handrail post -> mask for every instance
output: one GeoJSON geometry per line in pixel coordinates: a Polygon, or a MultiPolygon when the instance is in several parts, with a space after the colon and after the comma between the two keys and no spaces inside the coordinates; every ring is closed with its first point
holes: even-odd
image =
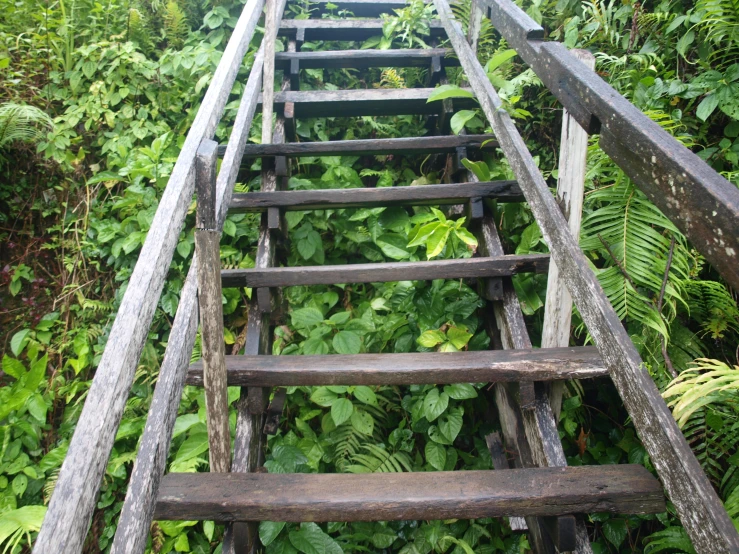
{"type": "Polygon", "coordinates": [[[197,204],[195,242],[198,282],[198,294],[200,313],[205,395],[211,472],[228,472],[230,468],[230,435],[228,417],[227,379],[223,335],[223,318],[219,247],[220,243],[220,233],[217,229],[215,193],[216,187],[217,144],[211,140],[203,140],[196,154],[196,182],[197,204]]]}
{"type": "MultiPolygon", "coordinates": [[[[587,160],[588,134],[565,108],[563,112],[557,190],[557,201],[565,217],[568,221],[569,229],[575,239],[579,237],[581,223],[587,160]]],[[[568,347],[569,343],[572,311],[572,298],[557,267],[556,263],[552,260],[549,267],[541,348],[568,347]]],[[[565,382],[560,380],[552,382],[549,393],[551,407],[556,421],[559,418],[565,382]]],[[[569,52],[591,70],[595,69],[595,57],[589,51],[576,49],[569,52]]]]}

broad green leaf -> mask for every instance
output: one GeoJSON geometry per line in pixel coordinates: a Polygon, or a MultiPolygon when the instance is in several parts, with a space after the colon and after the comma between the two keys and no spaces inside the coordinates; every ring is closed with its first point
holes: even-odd
{"type": "Polygon", "coordinates": [[[329,350],[330,350],[327,342],[320,337],[311,337],[304,342],[302,346],[302,350],[304,355],[321,355],[328,354],[329,350]]]}
{"type": "Polygon", "coordinates": [[[450,125],[452,130],[454,134],[458,134],[464,127],[466,123],[476,116],[475,111],[471,110],[461,110],[453,115],[450,121],[450,125]]]}
{"type": "Polygon", "coordinates": [[[203,524],[203,528],[205,536],[207,537],[209,541],[212,541],[215,529],[215,523],[212,521],[204,521],[203,524]]]}
{"type": "Polygon", "coordinates": [[[374,546],[379,549],[386,549],[391,546],[398,536],[396,532],[389,527],[382,526],[379,523],[371,537],[371,541],[374,546]]]}
{"type": "Polygon", "coordinates": [[[428,463],[437,470],[441,471],[444,469],[446,462],[446,449],[441,445],[434,442],[427,442],[425,448],[425,456],[428,463]]]}
{"type": "Polygon", "coordinates": [[[469,170],[473,172],[477,178],[481,181],[489,181],[491,177],[489,168],[488,168],[487,164],[483,161],[474,162],[464,157],[462,160],[463,165],[469,170]]]}
{"type": "Polygon", "coordinates": [[[274,541],[285,526],[286,522],[280,522],[262,521],[259,525],[259,537],[262,543],[265,547],[274,541]]]}
{"type": "Polygon", "coordinates": [[[478,396],[476,389],[470,384],[460,383],[456,384],[448,385],[444,387],[444,392],[451,398],[459,400],[474,398],[478,396]]]}
{"type": "Polygon", "coordinates": [[[346,323],[351,317],[351,311],[346,311],[340,312],[332,315],[328,320],[338,325],[342,325],[346,323]]]}
{"type": "Polygon", "coordinates": [[[487,73],[492,73],[499,67],[508,61],[512,58],[516,56],[516,51],[512,49],[508,49],[498,53],[493,56],[486,64],[485,69],[487,73]]]}
{"type": "Polygon", "coordinates": [[[367,435],[372,435],[374,427],[374,421],[370,414],[363,411],[355,410],[352,414],[350,419],[353,428],[358,432],[367,435]]]}
{"type": "Polygon", "coordinates": [[[326,407],[332,406],[337,399],[337,395],[325,387],[318,387],[313,392],[310,397],[311,401],[321,406],[326,407]]]}
{"type": "Polygon", "coordinates": [[[432,348],[445,341],[446,337],[444,333],[438,330],[427,330],[418,337],[417,342],[420,345],[428,348],[432,348]]]}
{"type": "Polygon", "coordinates": [[[473,92],[463,89],[455,85],[448,84],[446,85],[442,85],[434,89],[434,90],[429,96],[427,103],[435,101],[442,100],[449,98],[474,98],[473,92]]]}
{"type": "Polygon", "coordinates": [[[342,354],[359,354],[361,347],[361,337],[354,332],[350,331],[341,331],[335,335],[332,342],[337,353],[342,354]]]}
{"type": "Polygon", "coordinates": [[[427,242],[427,257],[430,259],[439,255],[445,247],[448,237],[451,231],[451,228],[447,226],[441,226],[435,230],[429,238],[427,242]]]}
{"type": "Polygon", "coordinates": [[[314,523],[303,523],[299,530],[289,532],[289,538],[292,545],[300,552],[304,554],[343,554],[343,550],[335,540],[331,538],[328,534],[324,533],[318,525],[314,523]]]}
{"type": "Polygon", "coordinates": [[[426,395],[423,403],[424,415],[429,422],[433,422],[437,418],[448,408],[449,396],[445,391],[440,394],[437,388],[432,388],[426,395]]]}
{"type": "Polygon", "coordinates": [[[453,441],[449,440],[447,436],[435,425],[431,425],[428,430],[428,435],[431,440],[437,443],[444,445],[451,445],[453,441]]]}
{"type": "Polygon", "coordinates": [[[696,116],[705,122],[713,112],[718,105],[719,102],[718,95],[714,93],[707,96],[701,101],[696,110],[696,116]]]}
{"type": "Polygon", "coordinates": [[[465,347],[473,335],[462,328],[456,327],[450,327],[447,331],[446,335],[449,340],[457,349],[461,349],[465,347]]]}
{"type": "Polygon", "coordinates": [[[357,399],[366,404],[374,405],[376,406],[378,404],[376,394],[370,387],[366,386],[358,386],[354,389],[353,394],[357,399]]]}
{"type": "Polygon", "coordinates": [[[628,528],[624,519],[616,518],[605,520],[602,525],[602,531],[607,540],[618,549],[628,535],[628,528]]]}
{"type": "Polygon", "coordinates": [[[292,312],[291,313],[291,317],[292,325],[298,328],[305,328],[312,327],[320,323],[324,320],[324,317],[320,310],[316,308],[309,307],[307,308],[301,308],[292,312]]]}
{"type": "Polygon", "coordinates": [[[337,427],[350,418],[354,410],[352,402],[346,398],[339,398],[331,405],[331,415],[337,427]]]}
{"type": "Polygon", "coordinates": [[[455,440],[461,430],[463,422],[463,411],[460,407],[456,409],[450,410],[443,414],[439,419],[438,425],[439,429],[450,442],[451,444],[455,440]]]}
{"type": "Polygon", "coordinates": [[[30,329],[23,329],[13,335],[10,344],[11,350],[16,357],[20,355],[23,350],[28,342],[29,338],[30,329]]]}
{"type": "Polygon", "coordinates": [[[457,238],[469,246],[475,248],[478,246],[478,242],[474,235],[464,228],[460,227],[454,231],[457,238]]]}
{"type": "Polygon", "coordinates": [[[16,379],[20,379],[24,375],[26,371],[24,365],[18,359],[12,358],[6,354],[4,354],[2,360],[2,370],[7,374],[15,378],[16,379]]]}

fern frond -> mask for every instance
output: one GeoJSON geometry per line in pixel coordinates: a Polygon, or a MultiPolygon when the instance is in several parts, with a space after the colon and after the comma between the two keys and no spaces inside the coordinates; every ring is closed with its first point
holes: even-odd
{"type": "Polygon", "coordinates": [[[181,48],[190,31],[190,27],[186,15],[175,0],[170,0],[166,5],[163,17],[164,21],[164,28],[165,36],[170,46],[174,48],[181,48]]]}
{"type": "Polygon", "coordinates": [[[54,125],[51,117],[41,110],[33,106],[10,103],[0,104],[0,149],[16,141],[21,142],[35,142],[44,138],[47,132],[53,130],[54,125]]]}
{"type": "Polygon", "coordinates": [[[715,339],[723,338],[726,332],[731,332],[739,334],[739,309],[737,303],[724,285],[716,281],[690,280],[685,283],[685,289],[688,295],[688,304],[691,317],[695,320],[700,321],[705,333],[715,339]]]}
{"type": "Polygon", "coordinates": [[[356,473],[399,473],[405,471],[412,472],[412,462],[409,455],[404,452],[389,452],[382,446],[369,444],[362,447],[369,454],[356,454],[351,457],[352,461],[357,463],[345,467],[345,472],[356,473]]]}

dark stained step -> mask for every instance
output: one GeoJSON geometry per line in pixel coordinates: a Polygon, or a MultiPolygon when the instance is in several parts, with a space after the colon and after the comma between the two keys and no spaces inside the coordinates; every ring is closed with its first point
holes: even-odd
{"type": "MultiPolygon", "coordinates": [[[[275,111],[281,114],[286,103],[294,103],[294,118],[316,117],[347,117],[370,116],[421,115],[438,114],[442,109],[442,101],[427,103],[429,96],[435,88],[412,88],[407,89],[318,90],[314,91],[291,91],[277,92],[274,97],[275,111]]],[[[471,109],[479,106],[473,98],[454,98],[454,109],[471,109]]],[[[257,110],[261,110],[261,94],[257,110]]]]}
{"type": "MultiPolygon", "coordinates": [[[[400,155],[454,153],[457,148],[480,149],[491,150],[499,147],[494,135],[444,135],[404,138],[370,139],[344,140],[309,142],[300,142],[257,144],[249,144],[245,147],[243,158],[255,158],[269,156],[283,156],[292,157],[315,156],[370,155],[400,155]]],[[[226,146],[222,144],[219,148],[219,155],[223,156],[226,146]]]]}
{"type": "Polygon", "coordinates": [[[394,14],[394,10],[406,7],[407,2],[400,0],[316,0],[311,4],[318,9],[311,14],[315,17],[328,12],[325,5],[330,2],[337,7],[332,8],[330,12],[337,13],[346,10],[350,11],[354,17],[376,17],[382,14],[394,14]]]}
{"type": "Polygon", "coordinates": [[[428,67],[434,57],[441,57],[445,66],[459,66],[459,60],[455,57],[447,57],[453,53],[453,49],[438,48],[431,49],[414,49],[380,50],[373,49],[355,50],[283,52],[275,53],[275,69],[280,70],[289,70],[291,62],[297,61],[300,69],[323,68],[350,68],[365,69],[375,67],[428,67]]]}
{"type": "Polygon", "coordinates": [[[663,490],[659,482],[641,465],[602,465],[572,467],[475,471],[351,474],[189,473],[165,475],[161,484],[153,518],[163,520],[273,521],[363,521],[465,519],[508,516],[553,516],[580,513],[606,512],[630,514],[659,513],[665,510],[663,490]]]}
{"type": "MultiPolygon", "coordinates": [[[[294,37],[300,40],[311,41],[327,40],[336,41],[363,41],[371,37],[383,34],[383,19],[349,20],[309,19],[305,20],[283,19],[280,25],[279,35],[294,37]]],[[[446,38],[446,33],[439,19],[434,19],[429,22],[429,29],[431,38],[446,38]]]]}
{"type": "Polygon", "coordinates": [[[368,188],[291,191],[257,192],[234,194],[230,207],[231,212],[246,212],[263,211],[269,208],[282,208],[288,211],[355,208],[360,207],[411,206],[457,204],[471,198],[494,198],[504,202],[518,202],[524,200],[518,184],[514,181],[489,182],[368,188]]]}
{"type": "MultiPolygon", "coordinates": [[[[512,381],[543,381],[600,377],[609,375],[595,347],[570,347],[526,350],[496,350],[463,352],[292,356],[225,356],[229,386],[257,386],[261,387],[331,385],[393,385],[473,383],[512,381]]],[[[187,384],[203,386],[203,362],[198,362],[189,368],[187,384]]]]}
{"type": "Polygon", "coordinates": [[[430,261],[315,266],[307,266],[221,270],[222,286],[227,287],[283,287],[303,285],[338,284],[424,280],[499,277],[528,272],[544,273],[549,269],[549,254],[531,254],[430,261]]]}

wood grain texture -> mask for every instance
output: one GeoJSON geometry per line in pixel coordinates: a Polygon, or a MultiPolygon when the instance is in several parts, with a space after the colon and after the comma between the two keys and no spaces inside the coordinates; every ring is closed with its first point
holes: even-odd
{"type": "Polygon", "coordinates": [[[347,68],[366,69],[376,67],[428,67],[434,57],[439,57],[447,66],[458,66],[459,62],[453,57],[446,58],[453,51],[443,48],[423,49],[373,50],[375,49],[353,50],[311,51],[291,53],[283,52],[277,53],[275,57],[276,68],[289,72],[292,63],[296,62],[301,69],[322,68],[347,68]]]}
{"type": "Polygon", "coordinates": [[[271,142],[272,134],[272,124],[274,93],[275,65],[275,44],[278,28],[277,0],[266,0],[264,35],[263,41],[264,49],[263,78],[262,80],[263,92],[261,100],[262,106],[262,122],[261,143],[267,143],[271,142]]]}
{"type": "Polygon", "coordinates": [[[536,515],[545,516],[586,512],[635,513],[658,513],[666,509],[660,483],[641,465],[608,465],[498,471],[425,472],[393,474],[272,474],[262,473],[200,474],[196,473],[170,474],[163,479],[155,515],[157,519],[248,521],[367,521],[474,518],[516,515],[536,515]]]}
{"type": "Polygon", "coordinates": [[[532,36],[522,39],[522,30],[536,24],[510,0],[486,0],[495,12],[493,21],[500,32],[534,70],[544,83],[585,129],[592,133],[599,132],[601,147],[624,171],[659,209],[668,217],[734,288],[739,288],[739,190],[611,87],[593,71],[581,64],[561,43],[537,41],[532,36]],[[515,24],[511,16],[503,26],[498,12],[515,13],[515,24]]]}
{"type": "MultiPolygon", "coordinates": [[[[570,231],[575,239],[579,241],[587,160],[588,136],[584,129],[578,125],[576,120],[563,110],[558,180],[557,187],[557,201],[568,222],[570,231]]],[[[555,263],[550,263],[547,286],[541,344],[543,348],[568,346],[571,331],[572,299],[564,282],[560,277],[555,263]]],[[[550,402],[555,419],[559,419],[564,383],[553,383],[549,390],[550,402]]],[[[575,50],[571,53],[591,70],[595,68],[595,57],[587,50],[575,50]]]]}
{"type": "Polygon", "coordinates": [[[454,204],[470,198],[485,197],[497,199],[504,202],[521,201],[522,195],[515,181],[497,181],[499,182],[467,183],[440,185],[408,186],[373,188],[339,189],[243,193],[234,195],[231,207],[231,212],[246,212],[261,211],[275,207],[291,211],[356,208],[361,207],[412,206],[454,204]]]}
{"type": "MultiPolygon", "coordinates": [[[[594,347],[440,353],[362,354],[352,355],[270,356],[226,356],[229,386],[370,385],[375,384],[401,385],[420,384],[475,383],[505,381],[544,381],[558,379],[602,377],[608,375],[594,347]]],[[[203,363],[196,363],[189,370],[187,384],[203,386],[203,363]]]]}
{"type": "MultiPolygon", "coordinates": [[[[431,88],[413,88],[409,89],[374,89],[328,90],[285,92],[275,94],[275,110],[283,110],[285,103],[294,103],[295,118],[332,117],[385,116],[421,114],[425,115],[438,113],[441,102],[427,102],[429,95],[435,90],[431,88]]],[[[477,105],[473,98],[458,98],[454,102],[456,109],[474,109],[477,105]]]]}
{"type": "Polygon", "coordinates": [[[549,256],[544,254],[533,254],[529,255],[512,255],[493,258],[475,258],[431,261],[341,265],[333,266],[313,266],[222,270],[223,287],[281,287],[303,285],[382,282],[442,279],[479,278],[494,276],[509,276],[516,273],[533,272],[540,273],[547,270],[549,256]]]}
{"type": "MultiPolygon", "coordinates": [[[[374,36],[381,35],[383,31],[383,19],[345,20],[315,19],[294,20],[285,20],[281,22],[279,33],[290,37],[302,36],[302,40],[309,41],[325,40],[338,41],[363,41],[374,36]]],[[[429,31],[432,38],[445,37],[445,32],[440,22],[433,18],[429,23],[429,31]]]]}
{"type": "MultiPolygon", "coordinates": [[[[495,432],[485,436],[486,443],[492,459],[493,466],[495,470],[508,470],[510,468],[499,432],[495,432]]],[[[507,520],[512,531],[517,532],[524,532],[528,530],[525,519],[519,516],[510,516],[507,520]]]]}
{"type": "Polygon", "coordinates": [[[674,420],[624,328],[602,290],[585,257],[569,231],[567,223],[511,119],[502,107],[500,99],[464,40],[457,23],[451,20],[451,13],[446,0],[434,0],[438,12],[447,15],[446,27],[456,52],[485,113],[519,182],[578,309],[605,361],[638,433],[697,551],[708,553],[739,552],[739,535],[674,420]]]}
{"type": "Polygon", "coordinates": [[[461,146],[471,149],[483,148],[487,150],[492,150],[498,147],[493,135],[465,135],[461,136],[433,136],[378,139],[339,140],[316,142],[304,142],[277,144],[252,144],[245,147],[244,158],[253,158],[269,156],[286,156],[290,157],[313,156],[372,155],[388,154],[399,155],[422,154],[431,154],[453,152],[461,146]]]}
{"type": "Polygon", "coordinates": [[[219,121],[261,12],[262,0],[248,0],[236,25],[189,132],[161,199],[111,330],[110,336],[88,394],[43,523],[34,547],[36,554],[80,552],[97,502],[97,496],[139,360],[194,190],[194,164],[195,152],[204,138],[211,138],[219,121]]]}
{"type": "MultiPolygon", "coordinates": [[[[172,434],[182,393],[185,378],[196,336],[198,323],[197,298],[197,260],[194,256],[183,288],[149,411],[141,440],[141,444],[128,485],[111,552],[115,554],[140,554],[144,552],[154,509],[155,500],[168,457],[172,434]]],[[[217,180],[216,197],[217,228],[221,230],[238,170],[240,155],[249,133],[249,129],[256,107],[256,99],[261,86],[263,51],[261,48],[255,57],[250,75],[243,92],[241,101],[217,180]]]]}

